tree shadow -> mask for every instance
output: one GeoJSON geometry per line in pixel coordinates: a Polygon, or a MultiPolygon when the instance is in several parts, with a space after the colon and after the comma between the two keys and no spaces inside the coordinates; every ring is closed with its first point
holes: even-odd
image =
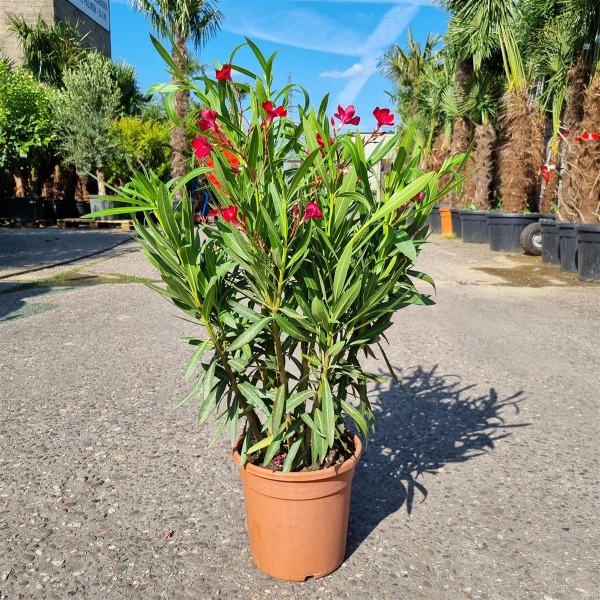
{"type": "Polygon", "coordinates": [[[448,463],[461,463],[481,455],[494,448],[494,442],[508,436],[510,428],[526,426],[526,424],[504,424],[503,413],[510,406],[518,414],[523,391],[501,400],[493,386],[484,395],[472,391],[477,385],[463,385],[459,376],[440,374],[438,365],[429,370],[419,367],[411,368],[401,382],[406,392],[396,385],[389,390],[379,387],[375,389],[373,405],[376,421],[376,430],[371,439],[366,453],[357,465],[357,475],[353,486],[347,555],[351,555],[383,520],[406,504],[407,513],[411,513],[415,501],[424,502],[428,494],[422,476],[427,473],[434,473],[448,463]]]}

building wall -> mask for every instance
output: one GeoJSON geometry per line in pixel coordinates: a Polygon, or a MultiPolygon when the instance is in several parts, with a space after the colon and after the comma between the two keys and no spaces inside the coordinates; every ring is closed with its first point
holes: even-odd
{"type": "Polygon", "coordinates": [[[111,53],[110,33],[66,0],[0,0],[0,54],[5,55],[18,64],[21,58],[20,48],[16,37],[9,34],[7,28],[11,16],[16,15],[24,17],[28,24],[35,25],[40,15],[47,22],[66,20],[73,25],[79,21],[81,33],[90,33],[86,39],[88,46],[96,47],[110,57],[111,53]]]}
{"type": "Polygon", "coordinates": [[[89,34],[86,40],[86,44],[91,47],[95,47],[109,57],[111,56],[111,46],[110,33],[78,9],[67,0],[54,0],[54,17],[55,21],[59,21],[64,20],[68,21],[73,25],[79,21],[81,25],[80,32],[89,34]]]}

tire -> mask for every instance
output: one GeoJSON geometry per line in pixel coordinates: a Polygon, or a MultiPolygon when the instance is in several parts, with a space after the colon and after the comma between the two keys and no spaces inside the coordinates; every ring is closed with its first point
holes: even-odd
{"type": "Polygon", "coordinates": [[[531,223],[523,229],[520,235],[520,245],[527,255],[539,256],[542,254],[542,244],[541,225],[538,223],[531,223]]]}

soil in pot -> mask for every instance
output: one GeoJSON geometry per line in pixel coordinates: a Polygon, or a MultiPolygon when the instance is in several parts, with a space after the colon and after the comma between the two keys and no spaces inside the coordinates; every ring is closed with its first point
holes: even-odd
{"type": "Polygon", "coordinates": [[[450,211],[451,215],[451,219],[452,231],[458,238],[462,238],[461,220],[460,215],[460,210],[457,208],[451,208],[450,211]]]}
{"type": "Polygon", "coordinates": [[[600,225],[588,225],[582,224],[577,227],[577,231],[578,249],[577,253],[578,261],[578,275],[580,280],[600,283],[600,225]]]}
{"type": "Polygon", "coordinates": [[[558,222],[559,240],[559,254],[561,269],[566,272],[578,273],[578,257],[577,224],[570,222],[558,222]]]}
{"type": "Polygon", "coordinates": [[[556,265],[560,265],[559,250],[559,237],[558,222],[550,219],[540,219],[541,232],[542,236],[542,262],[545,264],[556,265]]]}
{"type": "Polygon", "coordinates": [[[554,216],[538,213],[529,213],[525,214],[517,213],[489,213],[487,218],[489,243],[491,251],[514,252],[522,252],[520,237],[522,232],[529,224],[537,222],[541,217],[550,218],[554,216]]]}
{"type": "Polygon", "coordinates": [[[488,241],[487,211],[477,211],[461,210],[459,213],[461,221],[461,238],[464,243],[487,243],[488,241]]]}
{"type": "MultiPolygon", "coordinates": [[[[343,562],[345,555],[350,503],[351,486],[356,464],[362,454],[362,446],[359,438],[354,436],[355,452],[353,456],[339,464],[321,470],[286,473],[270,470],[248,463],[240,469],[244,492],[252,558],[258,568],[270,576],[289,581],[303,581],[309,577],[322,577],[336,570],[343,562]]],[[[240,449],[242,441],[240,436],[232,453],[236,464],[240,464],[240,449]]]]}

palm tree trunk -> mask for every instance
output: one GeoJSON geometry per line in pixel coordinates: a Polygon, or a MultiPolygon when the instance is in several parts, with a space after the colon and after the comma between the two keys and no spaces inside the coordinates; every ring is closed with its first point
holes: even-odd
{"type": "Polygon", "coordinates": [[[539,171],[544,159],[543,144],[543,122],[536,113],[535,106],[529,103],[529,98],[526,92],[517,93],[513,92],[506,95],[503,101],[504,111],[501,117],[501,124],[504,137],[500,155],[500,169],[502,208],[502,212],[523,212],[528,209],[533,211],[537,211],[539,171]]]}
{"type": "MultiPolygon", "coordinates": [[[[459,117],[454,123],[452,137],[452,155],[463,154],[467,152],[472,140],[472,134],[469,121],[463,117],[459,117]]],[[[457,207],[461,204],[471,204],[474,193],[474,185],[472,181],[472,176],[464,182],[460,196],[454,191],[447,196],[447,203],[452,207],[457,207]]],[[[466,172],[472,170],[472,162],[468,162],[465,167],[466,172]]]]}
{"type": "Polygon", "coordinates": [[[493,155],[497,137],[494,125],[488,124],[478,125],[475,130],[475,138],[476,144],[474,152],[474,160],[477,170],[473,176],[475,188],[473,203],[477,210],[488,210],[490,207],[490,194],[494,173],[494,164],[493,155]]]}
{"type": "MultiPolygon", "coordinates": [[[[171,163],[171,177],[181,179],[187,172],[188,145],[187,132],[183,124],[173,128],[171,132],[170,143],[172,152],[171,163]]],[[[175,111],[179,122],[186,117],[189,111],[189,106],[190,98],[189,91],[180,91],[175,94],[175,111]]],[[[177,36],[176,41],[176,47],[184,60],[183,62],[174,48],[172,52],[172,57],[180,70],[185,71],[187,67],[185,63],[188,59],[187,47],[185,40],[181,36],[177,36]]],[[[176,200],[180,200],[182,191],[179,191],[176,200]]],[[[181,83],[177,78],[173,77],[172,80],[176,83],[181,83]]]]}
{"type": "Polygon", "coordinates": [[[575,133],[570,136],[570,140],[566,170],[568,181],[564,188],[560,216],[568,218],[573,221],[587,223],[600,223],[600,141],[588,140],[582,140],[578,143],[574,143],[574,138],[584,133],[600,133],[600,70],[592,79],[586,91],[583,105],[584,115],[575,133]]]}

